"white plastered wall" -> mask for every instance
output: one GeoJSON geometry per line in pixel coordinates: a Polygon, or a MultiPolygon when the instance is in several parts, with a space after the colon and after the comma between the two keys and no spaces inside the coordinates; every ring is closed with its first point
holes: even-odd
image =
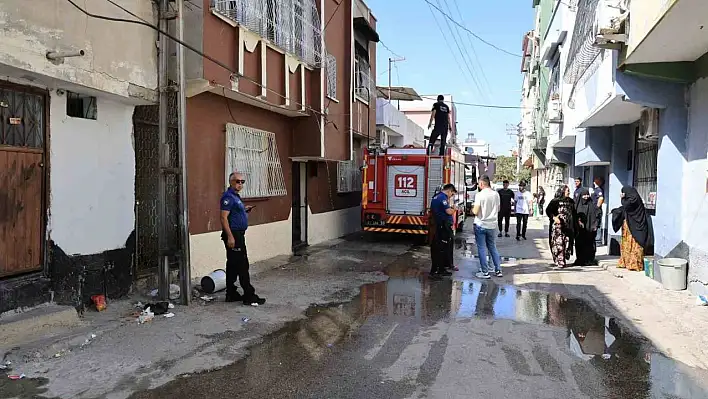
{"type": "MultiPolygon", "coordinates": [[[[246,235],[246,240],[249,262],[253,263],[281,255],[287,255],[292,253],[292,214],[287,220],[264,224],[249,226],[246,235]]],[[[217,269],[224,269],[226,260],[223,242],[221,240],[221,231],[200,234],[190,235],[190,249],[191,273],[194,278],[200,278],[217,269]]]]}
{"type": "Polygon", "coordinates": [[[66,113],[66,94],[60,95],[53,89],[50,94],[50,191],[48,236],[66,253],[88,255],[123,247],[134,226],[134,205],[135,159],[132,135],[132,118],[134,106],[97,97],[97,120],[68,117],[66,113]]]}
{"type": "MultiPolygon", "coordinates": [[[[292,213],[287,220],[272,223],[250,226],[246,234],[246,240],[249,260],[250,264],[281,255],[288,255],[292,253],[292,213]]],[[[308,206],[308,245],[316,245],[360,230],[360,206],[317,214],[312,213],[308,206]]],[[[217,269],[223,269],[225,265],[225,256],[223,244],[221,240],[221,231],[190,235],[191,264],[192,276],[198,278],[206,275],[217,269]]]]}
{"type": "Polygon", "coordinates": [[[324,213],[313,214],[308,206],[308,245],[314,245],[350,234],[360,230],[361,222],[361,206],[348,208],[324,213]]]}

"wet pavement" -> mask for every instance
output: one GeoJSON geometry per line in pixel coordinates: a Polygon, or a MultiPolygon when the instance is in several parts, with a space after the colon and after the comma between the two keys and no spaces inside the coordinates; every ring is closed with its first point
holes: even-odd
{"type": "MultiPolygon", "coordinates": [[[[515,398],[708,398],[708,374],[661,355],[650,342],[629,332],[626,316],[613,307],[604,305],[600,313],[583,300],[567,295],[566,285],[553,283],[540,288],[515,281],[529,266],[527,261],[542,258],[543,249],[536,241],[516,242],[513,238],[498,240],[506,278],[480,281],[473,277],[478,267],[474,242],[467,230],[456,237],[456,261],[461,270],[452,277],[439,281],[428,280],[429,248],[414,247],[407,250],[397,242],[369,242],[360,238],[344,240],[335,247],[309,249],[296,259],[259,278],[260,283],[271,290],[268,306],[237,311],[221,302],[210,304],[180,325],[165,325],[179,340],[167,341],[164,347],[176,360],[158,357],[154,364],[125,372],[113,390],[101,395],[86,384],[78,386],[75,369],[62,369],[48,378],[0,379],[0,398],[68,397],[149,398],[515,398]],[[267,323],[300,313],[309,303],[333,302],[308,308],[303,318],[264,336],[267,323]],[[380,278],[345,284],[341,278],[354,279],[360,271],[379,273],[384,268],[389,280],[365,285],[380,278]],[[211,332],[210,341],[191,348],[183,343],[188,330],[211,332]],[[69,395],[50,386],[63,384],[78,387],[69,395]],[[241,337],[264,337],[246,348],[241,337]],[[217,370],[194,374],[194,365],[217,370]],[[223,324],[224,333],[214,334],[214,326],[223,324]],[[358,296],[347,288],[360,286],[358,296]]],[[[112,362],[124,369],[131,367],[134,357],[122,357],[103,349],[95,355],[75,358],[86,364],[84,376],[97,385],[114,374],[107,366],[112,362]]],[[[111,340],[110,347],[123,354],[132,349],[111,340]]],[[[141,339],[142,346],[155,346],[160,334],[150,340],[141,339]]],[[[544,269],[544,260],[532,267],[544,269]]],[[[588,287],[576,295],[587,296],[588,287]]]]}
{"type": "Polygon", "coordinates": [[[482,281],[463,277],[474,272],[474,261],[467,262],[457,277],[431,282],[418,266],[423,267],[416,256],[404,256],[388,268],[388,281],[363,286],[356,300],[345,303],[311,307],[303,320],[291,323],[252,347],[248,356],[231,366],[212,372],[183,376],[159,388],[133,394],[133,398],[377,398],[421,398],[425,397],[466,398],[515,398],[520,396],[543,398],[708,398],[708,380],[705,372],[691,369],[656,352],[650,343],[623,330],[612,316],[598,314],[584,301],[552,293],[526,290],[493,280],[482,281]]]}

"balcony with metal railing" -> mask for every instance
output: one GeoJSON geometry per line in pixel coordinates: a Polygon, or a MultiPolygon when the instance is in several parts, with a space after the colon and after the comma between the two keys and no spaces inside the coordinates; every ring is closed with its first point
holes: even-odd
{"type": "Polygon", "coordinates": [[[320,19],[317,7],[313,0],[211,0],[212,11],[267,40],[284,51],[298,58],[306,64],[312,67],[323,67],[322,33],[320,26],[320,19]]]}

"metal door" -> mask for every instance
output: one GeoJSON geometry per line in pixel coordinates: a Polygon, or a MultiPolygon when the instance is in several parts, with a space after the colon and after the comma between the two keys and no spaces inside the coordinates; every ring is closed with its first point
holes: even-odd
{"type": "MultiPolygon", "coordinates": [[[[135,269],[136,277],[154,274],[160,261],[159,234],[160,209],[158,207],[159,153],[158,105],[142,105],[135,108],[133,116],[135,151],[135,196],[136,240],[135,269]]],[[[179,199],[180,187],[180,180],[178,175],[170,173],[166,175],[166,187],[165,206],[168,211],[165,218],[167,247],[162,249],[163,253],[179,256],[181,252],[179,199]]],[[[176,92],[169,95],[168,112],[168,135],[167,142],[169,163],[175,169],[179,168],[177,98],[176,92]]],[[[169,267],[178,268],[178,263],[174,260],[169,267]]]]}
{"type": "Polygon", "coordinates": [[[307,218],[308,214],[307,197],[307,162],[294,162],[292,171],[293,179],[293,188],[292,199],[293,203],[292,212],[293,216],[292,225],[292,248],[294,252],[307,245],[307,218]]]}
{"type": "Polygon", "coordinates": [[[47,100],[46,93],[18,86],[1,85],[0,91],[0,277],[11,276],[42,269],[43,263],[43,210],[45,205],[44,186],[45,179],[44,168],[47,100]]]}
{"type": "Polygon", "coordinates": [[[389,165],[387,172],[387,199],[388,213],[393,214],[416,215],[423,215],[425,208],[426,199],[425,186],[425,170],[424,166],[396,165],[389,165]]]}

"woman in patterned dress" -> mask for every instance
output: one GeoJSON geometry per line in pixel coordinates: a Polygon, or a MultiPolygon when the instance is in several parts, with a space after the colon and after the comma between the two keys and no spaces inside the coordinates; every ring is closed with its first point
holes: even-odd
{"type": "Polygon", "coordinates": [[[644,255],[650,252],[653,248],[654,239],[651,219],[647,213],[642,200],[636,189],[630,186],[624,186],[621,191],[621,198],[622,206],[612,210],[612,224],[615,231],[622,230],[621,252],[618,267],[634,271],[639,271],[644,270],[644,255]]]}
{"type": "Polygon", "coordinates": [[[561,269],[566,267],[566,263],[572,254],[573,247],[574,227],[574,222],[575,218],[574,213],[574,202],[570,196],[570,190],[568,186],[564,185],[557,191],[554,199],[550,201],[546,209],[546,213],[550,220],[550,248],[556,268],[561,269]]]}

